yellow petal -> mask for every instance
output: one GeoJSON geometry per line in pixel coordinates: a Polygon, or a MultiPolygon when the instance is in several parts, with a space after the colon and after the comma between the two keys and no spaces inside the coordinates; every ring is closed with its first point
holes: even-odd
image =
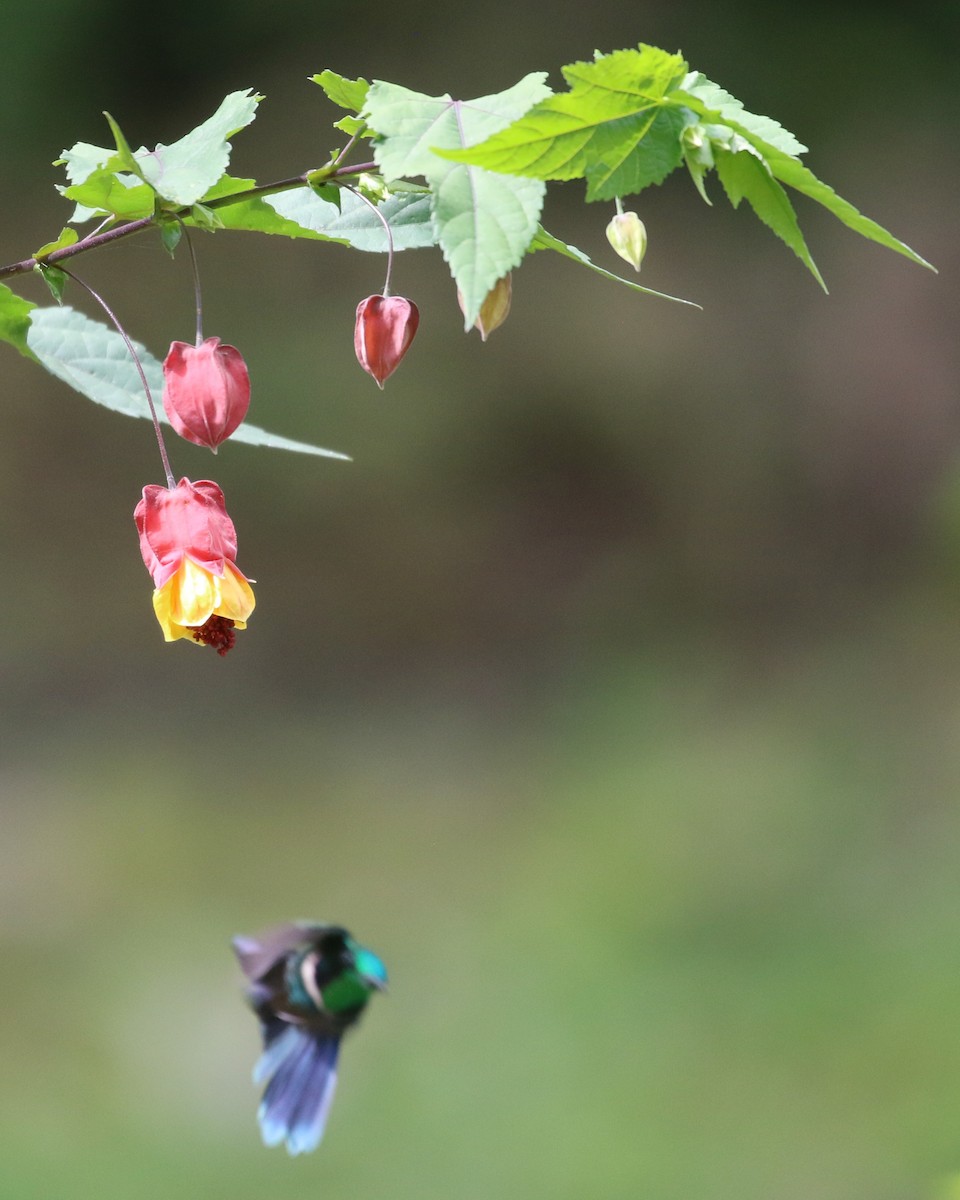
{"type": "Polygon", "coordinates": [[[223,576],[217,575],[185,558],[177,571],[154,595],[155,612],[167,641],[183,638],[193,639],[193,630],[201,627],[214,615],[233,620],[238,629],[245,628],[247,619],[255,607],[255,597],[249,583],[230,563],[226,562],[223,576]]]}
{"type": "Polygon", "coordinates": [[[171,595],[173,580],[171,580],[161,588],[155,590],[153,596],[154,610],[166,641],[171,641],[183,638],[193,640],[193,630],[175,622],[171,615],[171,595]]]}
{"type": "Polygon", "coordinates": [[[220,599],[219,579],[210,572],[185,558],[174,575],[165,587],[170,587],[170,614],[172,622],[178,625],[197,627],[204,625],[216,609],[220,599]]]}
{"type": "Polygon", "coordinates": [[[223,577],[219,578],[220,592],[220,599],[215,611],[217,615],[232,619],[236,622],[238,628],[242,628],[255,607],[255,597],[248,581],[227,561],[223,577]]]}

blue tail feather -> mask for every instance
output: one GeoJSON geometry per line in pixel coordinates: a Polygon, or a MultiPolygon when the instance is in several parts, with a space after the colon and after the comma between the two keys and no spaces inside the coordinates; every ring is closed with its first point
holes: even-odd
{"type": "Polygon", "coordinates": [[[290,1155],[314,1151],[322,1138],[336,1083],[336,1069],[340,1038],[318,1034],[290,1024],[270,1040],[254,1071],[254,1082],[267,1082],[258,1115],[262,1136],[266,1145],[275,1146],[285,1140],[290,1155]]]}

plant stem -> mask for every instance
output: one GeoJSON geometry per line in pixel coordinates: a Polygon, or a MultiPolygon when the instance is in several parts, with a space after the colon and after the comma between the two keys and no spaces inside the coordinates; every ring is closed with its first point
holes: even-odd
{"type": "MultiPolygon", "coordinates": [[[[57,265],[76,255],[99,248],[140,232],[155,225],[155,218],[151,216],[124,223],[102,233],[92,233],[70,246],[63,247],[44,257],[43,262],[52,265],[57,265]]],[[[297,176],[252,188],[208,201],[206,207],[216,209],[244,201],[308,186],[308,176],[314,175],[313,170],[297,176]]],[[[0,267],[0,279],[32,271],[39,265],[35,256],[0,267]]],[[[329,181],[334,183],[351,176],[377,170],[376,163],[370,162],[337,169],[331,173],[329,181]]],[[[186,206],[167,216],[175,216],[182,220],[190,216],[190,206],[186,206]]]]}
{"type": "Polygon", "coordinates": [[[180,217],[179,222],[188,248],[192,271],[194,284],[196,319],[196,335],[195,344],[198,348],[203,343],[202,323],[202,299],[198,265],[196,253],[185,222],[180,217]]]}
{"type": "Polygon", "coordinates": [[[389,290],[394,254],[394,245],[392,231],[388,222],[381,211],[369,198],[365,196],[357,189],[349,185],[345,185],[356,197],[364,202],[371,209],[381,222],[386,233],[388,248],[388,255],[385,279],[382,295],[386,298],[389,294],[389,290]]]}
{"type": "Polygon", "coordinates": [[[96,290],[72,272],[62,266],[57,268],[87,291],[95,301],[99,304],[113,324],[122,338],[139,374],[155,430],[159,451],[167,482],[168,489],[172,489],[176,486],[152,395],[142,364],[130,339],[111,307],[96,290]]]}

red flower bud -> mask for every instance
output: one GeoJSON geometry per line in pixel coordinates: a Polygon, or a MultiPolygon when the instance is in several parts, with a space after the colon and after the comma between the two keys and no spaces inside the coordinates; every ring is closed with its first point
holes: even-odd
{"type": "Polygon", "coordinates": [[[173,342],[163,365],[164,380],[163,405],[171,424],[180,436],[196,444],[208,447],[215,452],[219,444],[231,435],[243,421],[250,403],[250,384],[247,368],[241,355],[233,346],[221,344],[219,338],[211,337],[196,347],[180,341],[173,342]]]}
{"type": "Polygon", "coordinates": [[[222,491],[216,483],[205,479],[194,483],[184,478],[172,489],[157,485],[146,485],[134,515],[140,539],[141,554],[155,585],[154,610],[167,641],[186,638],[215,647],[221,656],[234,646],[235,629],[243,629],[256,601],[247,579],[236,566],[237,541],[234,525],[226,511],[222,491]]]}
{"type": "Polygon", "coordinates": [[[410,300],[400,297],[376,295],[361,301],[356,310],[355,349],[359,363],[377,382],[382,389],[384,382],[400,363],[415,336],[419,322],[419,313],[416,305],[410,300]]]}

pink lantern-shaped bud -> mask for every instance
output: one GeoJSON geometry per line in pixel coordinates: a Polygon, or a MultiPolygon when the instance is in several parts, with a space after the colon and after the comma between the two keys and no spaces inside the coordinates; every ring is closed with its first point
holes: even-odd
{"type": "Polygon", "coordinates": [[[250,400],[250,382],[246,365],[238,350],[212,336],[196,347],[180,341],[173,342],[163,365],[164,382],[163,405],[169,421],[178,434],[187,440],[214,450],[238,428],[247,413],[250,400]]]}
{"type": "Polygon", "coordinates": [[[415,336],[419,322],[419,313],[416,305],[406,298],[380,295],[373,295],[360,302],[356,310],[355,349],[359,363],[376,381],[382,390],[384,382],[400,363],[415,336]]]}

